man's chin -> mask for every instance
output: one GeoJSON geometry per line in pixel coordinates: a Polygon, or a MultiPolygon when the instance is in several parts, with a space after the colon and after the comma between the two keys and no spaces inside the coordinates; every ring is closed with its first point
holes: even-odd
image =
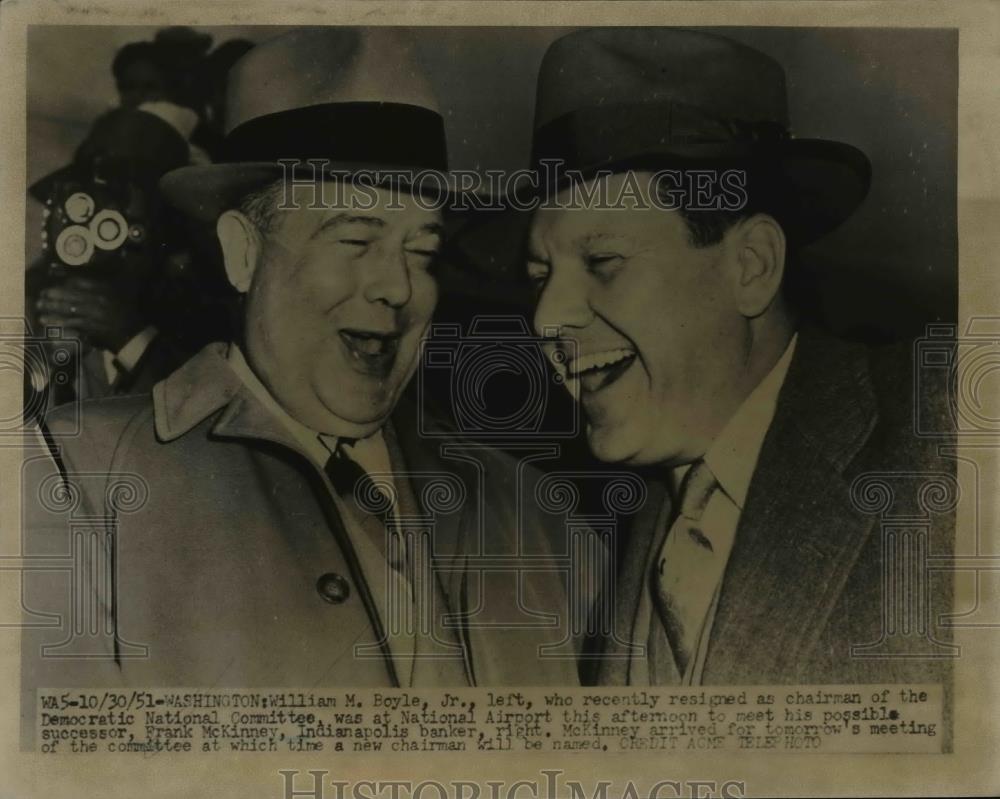
{"type": "Polygon", "coordinates": [[[594,457],[603,462],[610,463],[630,463],[637,453],[638,447],[632,443],[620,428],[607,425],[598,425],[588,422],[586,429],[587,438],[589,447],[594,457]]]}
{"type": "Polygon", "coordinates": [[[348,386],[338,390],[332,389],[318,397],[329,423],[343,431],[338,434],[354,438],[363,438],[370,435],[383,426],[395,407],[396,394],[385,388],[373,392],[359,391],[348,386]]]}

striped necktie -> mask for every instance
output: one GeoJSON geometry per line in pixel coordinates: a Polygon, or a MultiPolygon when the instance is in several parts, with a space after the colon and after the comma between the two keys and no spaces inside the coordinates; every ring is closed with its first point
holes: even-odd
{"type": "Polygon", "coordinates": [[[703,618],[698,618],[686,598],[694,593],[689,587],[702,578],[703,568],[714,556],[711,542],[698,527],[700,519],[719,483],[703,459],[693,463],[685,475],[678,492],[677,503],[679,510],[673,520],[664,545],[671,542],[671,552],[684,554],[683,568],[669,568],[661,549],[650,572],[650,587],[655,613],[651,623],[649,642],[649,672],[652,684],[669,684],[679,682],[685,675],[694,653],[703,618]]]}

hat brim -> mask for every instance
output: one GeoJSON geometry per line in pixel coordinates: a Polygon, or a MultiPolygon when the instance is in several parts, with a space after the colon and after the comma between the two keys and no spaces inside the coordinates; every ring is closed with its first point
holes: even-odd
{"type": "Polygon", "coordinates": [[[846,143],[813,139],[792,139],[776,157],[774,162],[781,190],[785,192],[786,202],[781,203],[782,221],[787,225],[799,244],[809,243],[828,234],[845,222],[861,205],[867,196],[871,185],[872,170],[870,161],[862,151],[846,143]]]}
{"type": "MultiPolygon", "coordinates": [[[[769,195],[777,202],[776,210],[788,234],[799,244],[811,242],[831,232],[853,214],[865,199],[871,185],[871,164],[862,150],[845,143],[819,139],[789,139],[779,142],[743,142],[674,144],[659,150],[647,150],[601,162],[571,167],[584,178],[592,178],[602,170],[615,173],[627,170],[702,169],[721,164],[728,165],[757,164],[767,175],[769,195]]],[[[564,188],[567,182],[553,186],[542,186],[518,192],[513,199],[520,205],[564,188]]]]}
{"type": "Polygon", "coordinates": [[[71,164],[54,171],[37,180],[28,187],[28,194],[39,202],[44,203],[49,199],[57,185],[64,182],[80,180],[79,171],[75,165],[71,164]]]}
{"type": "MultiPolygon", "coordinates": [[[[288,175],[288,170],[277,162],[252,162],[250,163],[212,164],[182,167],[163,175],[159,184],[162,194],[169,203],[191,217],[206,222],[213,222],[227,210],[237,208],[246,195],[288,175]]],[[[429,199],[428,207],[441,206],[443,210],[464,210],[470,203],[457,202],[461,198],[488,198],[483,192],[463,189],[455,176],[450,173],[426,170],[416,172],[417,177],[424,176],[420,185],[415,185],[402,178],[396,182],[406,192],[421,195],[429,199]]],[[[407,169],[397,169],[388,165],[333,161],[324,163],[324,175],[351,179],[363,173],[372,174],[391,175],[395,172],[414,172],[407,169]]],[[[296,179],[317,177],[311,166],[291,173],[296,179]]]]}

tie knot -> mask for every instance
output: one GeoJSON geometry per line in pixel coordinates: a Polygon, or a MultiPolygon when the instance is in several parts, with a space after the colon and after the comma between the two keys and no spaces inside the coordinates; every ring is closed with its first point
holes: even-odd
{"type": "Polygon", "coordinates": [[[377,483],[343,446],[338,446],[325,464],[324,469],[334,488],[341,496],[351,498],[363,512],[387,519],[395,502],[395,492],[383,483],[377,483]]]}
{"type": "Polygon", "coordinates": [[[700,459],[692,464],[682,480],[679,491],[680,516],[697,521],[704,511],[712,494],[718,486],[717,480],[704,460],[700,459]]]}
{"type": "Polygon", "coordinates": [[[344,450],[343,446],[338,445],[325,464],[325,470],[335,488],[342,494],[353,494],[358,488],[358,484],[364,481],[367,475],[364,469],[344,450]]]}

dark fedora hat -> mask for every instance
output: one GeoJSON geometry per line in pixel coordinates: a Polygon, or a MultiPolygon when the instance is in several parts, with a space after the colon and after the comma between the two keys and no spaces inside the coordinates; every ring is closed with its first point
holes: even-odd
{"type": "Polygon", "coordinates": [[[542,159],[558,159],[566,170],[577,170],[585,176],[599,172],[659,166],[702,166],[709,163],[751,164],[767,185],[768,195],[780,199],[780,220],[801,243],[823,236],[846,219],[863,201],[870,185],[871,165],[864,153],[849,144],[829,140],[796,138],[791,133],[784,68],[762,52],[726,37],[687,29],[622,27],[576,31],[553,42],[543,58],[538,81],[532,160],[541,174],[542,159]]]}
{"type": "Polygon", "coordinates": [[[168,123],[148,112],[137,109],[118,108],[107,112],[95,120],[82,143],[78,146],[70,163],[32,183],[28,189],[30,195],[41,202],[45,202],[59,183],[68,181],[85,182],[111,175],[130,180],[145,187],[155,188],[157,182],[162,175],[187,163],[189,156],[189,147],[183,137],[168,123]]]}
{"type": "Polygon", "coordinates": [[[257,46],[237,62],[229,73],[225,113],[227,128],[217,163],[180,168],[164,176],[160,189],[173,204],[194,217],[211,221],[249,192],[288,173],[282,160],[296,162],[295,176],[316,174],[309,161],[323,162],[329,173],[348,176],[366,170],[415,174],[434,172],[441,180],[428,182],[426,189],[449,195],[455,190],[448,168],[444,123],[435,95],[419,66],[408,40],[396,29],[338,27],[300,28],[257,46]]]}

